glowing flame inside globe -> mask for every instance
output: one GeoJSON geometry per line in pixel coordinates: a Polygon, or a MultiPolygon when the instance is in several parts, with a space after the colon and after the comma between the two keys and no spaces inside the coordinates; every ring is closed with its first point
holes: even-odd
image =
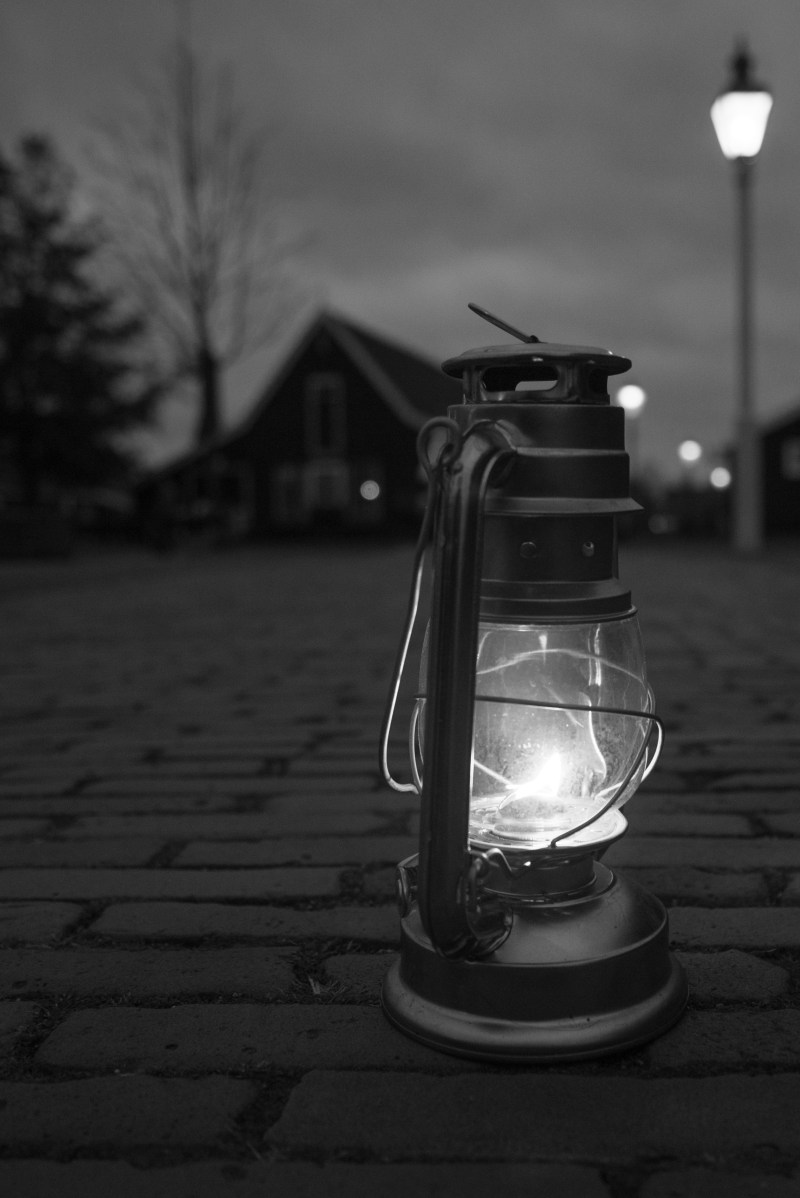
{"type": "Polygon", "coordinates": [[[477,661],[470,833],[479,842],[533,846],[561,835],[598,815],[611,799],[617,807],[633,793],[642,771],[620,792],[620,788],[645,743],[649,730],[647,720],[619,714],[621,710],[648,712],[650,703],[645,674],[644,657],[636,617],[590,624],[523,626],[481,625],[477,661]]]}
{"type": "MultiPolygon", "coordinates": [[[[624,803],[635,792],[644,771],[644,747],[649,737],[652,696],[647,685],[643,647],[636,615],[615,620],[555,625],[507,625],[484,622],[479,626],[469,831],[474,844],[539,848],[624,803]]],[[[425,688],[426,661],[423,654],[422,692],[425,688]]]]}

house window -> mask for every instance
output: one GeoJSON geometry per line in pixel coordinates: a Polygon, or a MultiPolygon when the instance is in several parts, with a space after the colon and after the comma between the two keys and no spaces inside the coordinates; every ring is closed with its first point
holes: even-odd
{"type": "Polygon", "coordinates": [[[300,528],[308,522],[308,511],[304,496],[303,477],[300,469],[296,464],[286,463],[278,466],[272,473],[270,479],[270,500],[272,521],[278,528],[300,528]]]}
{"type": "Polygon", "coordinates": [[[311,374],[306,380],[304,402],[306,451],[313,456],[332,456],[343,455],[346,451],[346,408],[343,379],[338,374],[327,372],[311,374]]]}
{"type": "Polygon", "coordinates": [[[308,509],[317,512],[341,512],[347,509],[349,502],[349,470],[344,462],[317,462],[307,464],[304,472],[305,494],[305,502],[308,509]]]}
{"type": "Polygon", "coordinates": [[[800,437],[791,437],[783,441],[781,448],[781,472],[784,479],[796,481],[800,479],[800,437]]]}

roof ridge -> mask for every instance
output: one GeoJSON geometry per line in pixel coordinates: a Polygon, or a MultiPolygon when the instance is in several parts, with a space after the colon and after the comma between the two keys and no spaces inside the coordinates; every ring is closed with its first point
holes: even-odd
{"type": "MultiPolygon", "coordinates": [[[[334,336],[338,335],[341,345],[358,367],[382,395],[387,403],[402,421],[412,427],[420,426],[422,414],[401,384],[393,378],[376,356],[369,344],[365,344],[363,338],[357,330],[342,323],[339,329],[334,331],[334,336]]],[[[421,359],[411,351],[389,346],[390,351],[404,355],[407,360],[419,363],[421,359]]]]}

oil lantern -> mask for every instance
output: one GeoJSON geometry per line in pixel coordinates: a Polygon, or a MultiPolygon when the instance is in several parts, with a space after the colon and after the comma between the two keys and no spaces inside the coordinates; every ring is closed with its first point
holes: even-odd
{"type": "Polygon", "coordinates": [[[418,449],[430,490],[416,555],[412,596],[382,731],[381,764],[390,786],[421,793],[419,852],[397,866],[402,952],[387,974],[382,993],[383,1012],[398,1029],[434,1048],[487,1061],[530,1062],[586,1058],[625,1050],[659,1035],[679,1017],[688,996],[684,972],[669,950],[667,914],[658,899],[603,864],[603,853],[627,828],[622,808],[655,764],[663,734],[649,686],[636,610],[617,573],[617,516],[632,511],[622,409],[610,404],[607,379],[628,369],[631,361],[603,349],[542,343],[470,304],[477,313],[517,338],[517,342],[474,349],[443,363],[444,372],[463,379],[463,402],[421,429],[418,449]],[[432,599],[410,729],[411,782],[396,782],[387,761],[390,731],[416,615],[427,548],[431,547],[432,599]]]}

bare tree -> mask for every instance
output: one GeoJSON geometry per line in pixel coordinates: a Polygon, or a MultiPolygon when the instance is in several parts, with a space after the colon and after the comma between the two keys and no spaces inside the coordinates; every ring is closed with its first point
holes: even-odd
{"type": "Polygon", "coordinates": [[[179,38],[166,60],[156,86],[142,91],[136,110],[104,132],[97,159],[100,170],[100,200],[122,264],[154,332],[166,378],[174,382],[193,380],[199,394],[198,442],[208,441],[219,430],[222,370],[273,336],[292,304],[287,283],[288,243],[268,196],[263,157],[263,141],[248,131],[247,122],[235,99],[231,69],[202,67],[187,38],[179,38]]]}

